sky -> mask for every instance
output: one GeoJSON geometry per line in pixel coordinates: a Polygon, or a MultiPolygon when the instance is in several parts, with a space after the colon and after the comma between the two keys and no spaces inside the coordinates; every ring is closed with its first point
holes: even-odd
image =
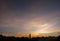
{"type": "Polygon", "coordinates": [[[4,33],[30,33],[34,32],[39,33],[49,33],[56,32],[60,32],[60,1],[58,0],[0,0],[0,34],[1,32],[4,33]]]}

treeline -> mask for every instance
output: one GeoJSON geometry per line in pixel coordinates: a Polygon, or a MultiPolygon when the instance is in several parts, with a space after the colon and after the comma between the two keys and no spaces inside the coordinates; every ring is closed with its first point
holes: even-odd
{"type": "Polygon", "coordinates": [[[0,41],[60,41],[60,36],[56,37],[50,37],[52,36],[48,37],[35,37],[31,38],[25,37],[16,37],[10,36],[12,37],[8,37],[1,35],[0,36],[0,41]]]}

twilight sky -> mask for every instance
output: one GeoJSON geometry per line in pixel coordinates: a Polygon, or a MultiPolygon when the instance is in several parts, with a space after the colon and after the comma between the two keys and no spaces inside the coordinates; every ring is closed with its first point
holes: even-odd
{"type": "Polygon", "coordinates": [[[0,0],[0,32],[7,33],[15,33],[26,32],[30,33],[31,32],[44,33],[56,32],[60,32],[60,1],[58,0],[51,0],[53,1],[47,0],[4,0],[2,1],[0,0]]]}

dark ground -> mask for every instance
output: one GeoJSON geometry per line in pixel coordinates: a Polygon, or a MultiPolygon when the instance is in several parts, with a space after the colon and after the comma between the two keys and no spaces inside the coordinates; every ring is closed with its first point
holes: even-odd
{"type": "Polygon", "coordinates": [[[0,41],[60,41],[60,36],[56,37],[38,37],[34,38],[22,37],[21,38],[17,37],[8,37],[1,35],[0,36],[0,41]]]}

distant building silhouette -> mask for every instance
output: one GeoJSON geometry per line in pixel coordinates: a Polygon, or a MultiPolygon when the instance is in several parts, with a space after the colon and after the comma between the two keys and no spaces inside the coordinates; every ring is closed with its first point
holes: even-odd
{"type": "Polygon", "coordinates": [[[31,38],[31,34],[29,34],[29,38],[31,38]]]}

